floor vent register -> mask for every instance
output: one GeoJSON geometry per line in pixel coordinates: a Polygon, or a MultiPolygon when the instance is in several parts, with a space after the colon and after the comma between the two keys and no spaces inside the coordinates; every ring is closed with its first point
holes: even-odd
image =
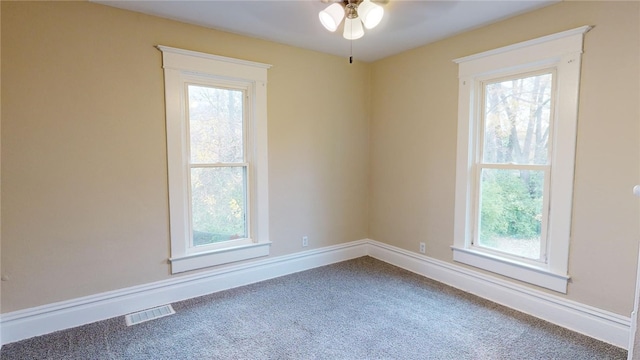
{"type": "Polygon", "coordinates": [[[126,315],[125,319],[127,326],[130,326],[142,323],[148,321],[175,314],[175,312],[170,304],[149,309],[126,315]]]}

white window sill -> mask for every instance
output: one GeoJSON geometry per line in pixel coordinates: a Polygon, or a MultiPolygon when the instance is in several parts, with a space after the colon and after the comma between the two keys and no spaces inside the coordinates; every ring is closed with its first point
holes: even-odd
{"type": "Polygon", "coordinates": [[[559,292],[567,294],[567,286],[570,276],[553,273],[547,269],[507,259],[470,249],[456,247],[452,247],[453,251],[453,260],[462,263],[518,280],[559,292]]]}
{"type": "Polygon", "coordinates": [[[270,248],[271,242],[260,242],[230,247],[182,256],[168,259],[170,260],[172,274],[198,269],[213,266],[251,259],[259,257],[268,256],[270,248]]]}

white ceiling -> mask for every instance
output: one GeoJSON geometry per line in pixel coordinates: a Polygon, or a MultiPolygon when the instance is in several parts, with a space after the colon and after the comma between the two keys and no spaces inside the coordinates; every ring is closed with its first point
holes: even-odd
{"type": "MultiPolygon", "coordinates": [[[[93,2],[212,28],[345,57],[350,55],[350,42],[342,37],[342,25],[334,34],[324,29],[318,19],[318,12],[329,5],[318,0],[255,0],[163,1],[147,1],[93,0],[93,2]]],[[[474,0],[449,0],[443,1],[421,0],[390,0],[386,4],[381,3],[385,10],[385,16],[378,27],[365,31],[365,36],[352,42],[354,59],[370,62],[513,16],[561,1],[557,0],[531,0],[527,1],[511,0],[492,1],[474,0]]]]}

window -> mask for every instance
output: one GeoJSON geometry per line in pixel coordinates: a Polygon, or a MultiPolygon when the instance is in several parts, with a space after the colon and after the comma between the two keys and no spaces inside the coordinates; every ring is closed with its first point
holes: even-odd
{"type": "Polygon", "coordinates": [[[454,243],[453,250],[454,260],[539,286],[566,293],[568,277],[568,263],[580,69],[583,35],[592,27],[587,26],[455,60],[459,65],[459,106],[454,243]]]}
{"type": "Polygon", "coordinates": [[[157,46],[163,53],[163,63],[165,82],[167,145],[172,273],[180,272],[269,255],[266,126],[266,73],[269,65],[227,58],[162,46],[157,46]]]}
{"type": "Polygon", "coordinates": [[[546,238],[545,228],[548,222],[548,210],[550,165],[548,155],[553,150],[549,140],[552,127],[554,71],[550,69],[537,74],[531,74],[489,81],[481,83],[481,109],[479,116],[481,142],[478,151],[473,191],[477,194],[472,244],[482,248],[534,261],[544,261],[546,238]]]}

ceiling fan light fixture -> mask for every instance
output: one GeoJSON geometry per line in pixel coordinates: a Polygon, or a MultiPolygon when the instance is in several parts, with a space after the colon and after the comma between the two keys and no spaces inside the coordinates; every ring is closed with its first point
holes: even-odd
{"type": "Polygon", "coordinates": [[[370,1],[372,0],[363,0],[358,7],[358,12],[361,18],[364,25],[367,29],[371,29],[377,26],[381,21],[384,15],[384,9],[380,6],[370,1]]]}
{"type": "Polygon", "coordinates": [[[338,3],[334,3],[326,8],[326,9],[319,12],[319,18],[322,25],[328,30],[334,33],[345,15],[345,11],[343,7],[338,3]]]}
{"type": "Polygon", "coordinates": [[[361,38],[364,34],[362,23],[359,17],[354,18],[349,18],[345,19],[344,30],[343,35],[344,39],[353,40],[361,38]]]}

